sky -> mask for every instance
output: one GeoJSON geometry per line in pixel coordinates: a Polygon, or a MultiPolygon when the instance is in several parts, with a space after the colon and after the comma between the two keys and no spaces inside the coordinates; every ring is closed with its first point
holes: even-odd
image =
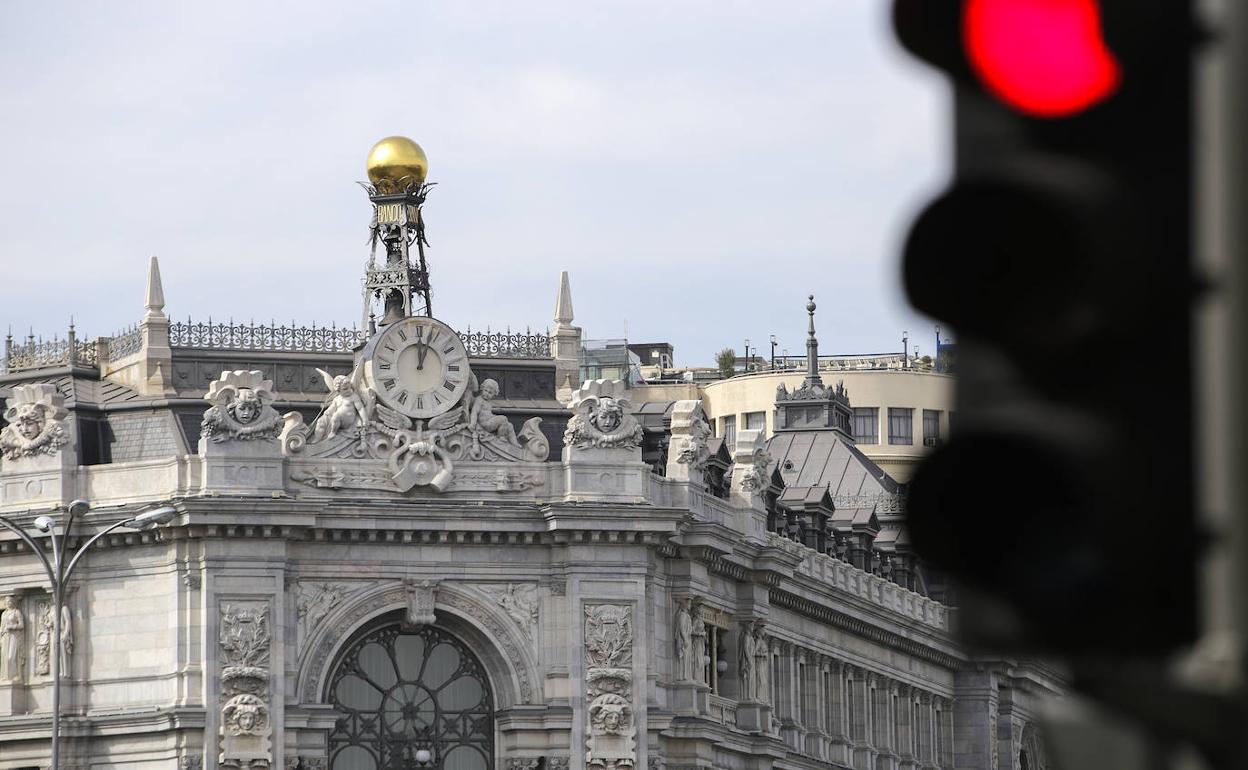
{"type": "Polygon", "coordinates": [[[140,320],[149,256],[159,256],[169,315],[179,319],[358,323],[371,208],[361,187],[367,150],[384,135],[409,135],[426,149],[434,188],[425,207],[435,315],[458,329],[550,327],[560,270],[569,270],[576,318],[586,337],[672,342],[678,365],[711,365],[716,351],[750,341],[767,353],[771,333],[793,355],[804,351],[806,294],[816,295],[821,353],[899,351],[903,329],[924,354],[934,352],[933,322],[910,310],[900,285],[899,255],[910,221],[948,179],[950,134],[947,88],[938,75],[907,55],[893,40],[886,1],[756,2],[722,0],[357,2],[214,2],[2,3],[0,12],[0,320],[17,334],[62,335],[72,314],[80,338],[108,334],[140,320]]]}

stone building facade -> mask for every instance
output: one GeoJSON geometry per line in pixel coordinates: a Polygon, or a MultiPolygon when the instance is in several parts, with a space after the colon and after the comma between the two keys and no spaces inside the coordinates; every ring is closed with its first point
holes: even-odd
{"type": "Polygon", "coordinates": [[[777,405],[797,420],[771,438],[742,429],[731,451],[711,434],[700,402],[688,399],[640,417],[622,382],[578,382],[570,288],[562,278],[553,335],[447,336],[410,359],[443,367],[454,406],[423,412],[384,392],[384,345],[402,328],[441,336],[436,320],[397,316],[370,332],[172,323],[153,261],[143,322],[128,333],[92,342],[8,344],[0,387],[5,425],[0,443],[0,512],[24,526],[80,497],[91,502],[80,536],[157,504],[176,508],[173,520],[152,530],[113,533],[85,555],[70,587],[60,640],[51,638],[48,593],[34,554],[0,531],[0,770],[48,766],[52,655],[63,656],[61,767],[159,770],[248,769],[640,770],[814,768],[1015,770],[1045,766],[1033,720],[1040,700],[1062,689],[1058,675],[1036,662],[974,658],[952,636],[953,609],[906,548],[903,490],[853,447],[840,422],[845,393],[816,381],[777,405]]]}

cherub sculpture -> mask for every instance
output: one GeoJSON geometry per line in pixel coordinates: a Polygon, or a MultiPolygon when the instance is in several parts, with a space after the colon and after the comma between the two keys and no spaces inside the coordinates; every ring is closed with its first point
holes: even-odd
{"type": "Polygon", "coordinates": [[[316,419],[312,427],[311,442],[317,442],[335,437],[338,433],[355,429],[360,432],[367,426],[369,419],[369,408],[364,396],[363,379],[363,366],[359,365],[348,375],[333,376],[324,370],[315,369],[322,377],[329,391],[329,395],[320,415],[316,419]]]}
{"type": "Polygon", "coordinates": [[[3,415],[8,424],[0,433],[0,448],[6,459],[11,460],[42,454],[53,454],[70,441],[65,428],[65,419],[69,412],[63,407],[64,400],[54,385],[48,384],[15,385],[12,398],[3,415]]]}
{"type": "Polygon", "coordinates": [[[629,412],[630,400],[624,396],[624,384],[617,380],[593,380],[583,384],[574,394],[569,407],[573,412],[564,435],[565,445],[580,448],[635,448],[641,445],[642,427],[629,412]]]}
{"type": "Polygon", "coordinates": [[[494,414],[491,402],[498,396],[500,390],[497,382],[493,379],[486,378],[481,384],[480,393],[472,402],[468,412],[468,425],[470,430],[482,430],[498,437],[510,444],[518,444],[517,436],[513,426],[505,416],[494,414]]]}
{"type": "Polygon", "coordinates": [[[281,417],[271,406],[274,399],[272,381],[264,379],[263,371],[223,371],[219,378],[211,383],[204,398],[213,405],[205,412],[201,427],[201,436],[217,443],[229,440],[275,439],[282,429],[281,417]]]}

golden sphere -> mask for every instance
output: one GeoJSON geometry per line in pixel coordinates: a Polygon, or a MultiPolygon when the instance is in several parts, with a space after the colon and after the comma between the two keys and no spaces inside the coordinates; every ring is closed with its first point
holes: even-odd
{"type": "Polygon", "coordinates": [[[367,173],[370,181],[381,193],[392,193],[401,192],[412,186],[422,184],[426,178],[428,169],[427,158],[422,148],[414,141],[406,137],[398,136],[389,136],[377,142],[370,151],[367,160],[367,173]]]}

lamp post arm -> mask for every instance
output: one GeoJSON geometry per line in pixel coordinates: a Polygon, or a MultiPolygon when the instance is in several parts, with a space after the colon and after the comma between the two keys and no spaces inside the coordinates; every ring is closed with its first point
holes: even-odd
{"type": "Polygon", "coordinates": [[[132,517],[119,521],[115,522],[91,537],[81,546],[77,550],[69,562],[63,573],[63,579],[67,581],[82,555],[86,553],[92,545],[102,537],[123,526],[133,523],[136,517],[132,517]]]}
{"type": "Polygon", "coordinates": [[[5,517],[0,516],[0,525],[14,533],[24,542],[39,559],[54,588],[57,583],[57,576],[51,565],[43,551],[29,535],[12,521],[5,517]]]}

